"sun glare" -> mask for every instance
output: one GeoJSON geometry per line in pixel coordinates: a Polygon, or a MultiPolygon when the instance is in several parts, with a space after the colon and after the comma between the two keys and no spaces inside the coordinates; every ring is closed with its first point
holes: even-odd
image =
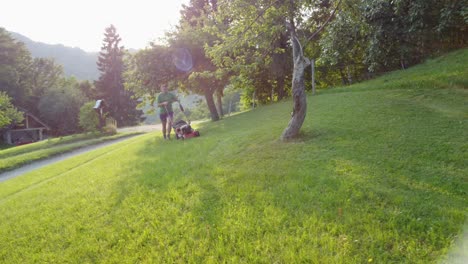
{"type": "Polygon", "coordinates": [[[9,1],[2,4],[3,13],[0,17],[0,27],[26,36],[36,41],[52,44],[62,44],[73,47],[78,47],[87,51],[98,51],[101,47],[104,29],[112,23],[123,40],[121,44],[128,48],[139,49],[148,45],[150,41],[163,37],[165,32],[169,30],[178,22],[181,5],[189,0],[157,1],[142,0],[126,1],[117,1],[105,0],[95,1],[91,0],[73,1],[43,0],[44,1],[24,0],[22,1],[9,1]]]}

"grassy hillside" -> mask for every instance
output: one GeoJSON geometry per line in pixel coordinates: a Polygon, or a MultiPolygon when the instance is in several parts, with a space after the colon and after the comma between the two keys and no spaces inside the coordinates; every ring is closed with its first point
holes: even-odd
{"type": "Polygon", "coordinates": [[[376,80],[351,87],[331,89],[308,99],[309,108],[300,139],[287,143],[280,142],[278,138],[288,121],[292,104],[288,101],[263,107],[216,122],[199,125],[201,137],[183,141],[163,141],[159,133],[148,134],[74,158],[0,184],[0,262],[13,263],[33,262],[110,263],[368,263],[434,263],[467,257],[463,251],[452,251],[467,219],[467,125],[468,50],[456,52],[405,71],[392,73],[376,80]]]}

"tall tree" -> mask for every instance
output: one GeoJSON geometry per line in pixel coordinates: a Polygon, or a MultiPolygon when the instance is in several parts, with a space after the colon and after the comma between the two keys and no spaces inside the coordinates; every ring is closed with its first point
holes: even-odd
{"type": "Polygon", "coordinates": [[[226,0],[218,2],[218,8],[223,16],[222,20],[226,20],[226,16],[230,20],[229,29],[225,32],[219,32],[222,40],[211,48],[210,53],[218,65],[223,65],[227,58],[234,58],[239,61],[238,57],[245,55],[247,50],[251,55],[253,50],[254,58],[259,59],[271,49],[271,43],[287,32],[292,47],[293,61],[292,88],[293,106],[292,116],[289,123],[281,135],[281,139],[286,140],[297,137],[304,121],[307,108],[305,89],[305,80],[304,76],[306,67],[310,64],[310,60],[305,56],[303,46],[312,40],[323,30],[335,13],[342,0],[335,2],[335,6],[331,8],[330,1],[290,0],[264,0],[260,1],[246,0],[226,0]],[[317,28],[317,18],[323,18],[317,14],[326,13],[326,18],[317,28]]]}
{"type": "Polygon", "coordinates": [[[216,37],[212,34],[203,30],[212,15],[217,9],[217,0],[191,0],[188,5],[183,5],[180,22],[176,30],[168,34],[168,46],[151,44],[151,48],[140,51],[130,58],[130,67],[125,74],[126,81],[125,87],[135,92],[138,96],[153,100],[162,84],[167,84],[171,87],[193,92],[204,96],[213,121],[217,121],[222,113],[222,103],[223,90],[228,81],[228,72],[219,70],[206,55],[203,47],[215,41],[216,37]],[[217,99],[220,111],[216,109],[214,94],[217,99]]]}
{"type": "Polygon", "coordinates": [[[221,99],[223,95],[223,90],[227,83],[229,74],[228,72],[219,70],[205,53],[205,46],[210,45],[217,40],[217,37],[204,29],[217,11],[218,7],[217,0],[190,0],[189,5],[183,5],[180,22],[176,31],[169,35],[169,40],[170,46],[174,49],[176,56],[181,56],[176,53],[188,53],[192,58],[193,66],[185,76],[181,75],[179,79],[181,87],[204,96],[209,110],[211,114],[211,120],[215,121],[219,119],[222,112],[221,99]],[[218,110],[215,104],[214,95],[217,96],[218,110]]]}
{"type": "Polygon", "coordinates": [[[59,82],[63,77],[63,73],[62,66],[56,64],[53,59],[45,58],[34,58],[29,68],[28,80],[27,83],[23,82],[23,85],[30,85],[30,94],[27,99],[27,108],[30,112],[34,114],[39,115],[38,106],[40,100],[49,89],[56,87],[59,82]]]}
{"type": "Polygon", "coordinates": [[[28,76],[31,63],[31,57],[29,52],[26,48],[23,43],[15,41],[5,29],[0,28],[0,91],[6,92],[14,105],[21,106],[27,109],[27,99],[31,91],[28,82],[28,76]]]}
{"type": "Polygon", "coordinates": [[[96,94],[96,90],[94,86],[90,81],[86,80],[85,81],[81,81],[79,84],[79,88],[82,92],[87,98],[89,100],[97,100],[98,98],[96,94]]]}
{"type": "Polygon", "coordinates": [[[121,39],[114,26],[111,25],[105,29],[103,44],[97,63],[98,69],[101,74],[99,78],[95,83],[97,95],[100,99],[104,99],[107,103],[110,116],[117,121],[118,126],[125,126],[134,125],[141,121],[142,111],[136,109],[138,102],[133,96],[132,92],[124,89],[124,79],[123,81],[124,63],[123,59],[124,53],[124,47],[119,45],[121,39]]]}

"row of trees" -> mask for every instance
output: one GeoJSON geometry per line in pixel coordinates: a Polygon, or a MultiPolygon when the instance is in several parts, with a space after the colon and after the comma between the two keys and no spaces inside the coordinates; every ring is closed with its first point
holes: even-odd
{"type": "Polygon", "coordinates": [[[287,96],[293,96],[293,110],[291,120],[282,135],[283,140],[297,136],[307,109],[305,91],[311,89],[309,65],[313,62],[317,70],[317,85],[322,88],[339,84],[347,85],[387,71],[409,67],[436,53],[467,46],[468,12],[466,0],[258,0],[191,0],[182,8],[180,21],[175,30],[167,35],[167,45],[152,44],[150,48],[140,51],[132,57],[130,76],[125,86],[142,97],[152,100],[159,91],[160,84],[166,83],[183,90],[195,92],[205,97],[212,120],[217,120],[223,115],[222,96],[227,85],[243,90],[243,101],[252,100],[254,95],[258,102],[263,103],[279,100],[287,96]],[[189,67],[178,67],[181,59],[184,66],[194,63],[189,67]]]}
{"type": "MultiPolygon", "coordinates": [[[[99,80],[94,83],[64,77],[62,67],[56,64],[52,59],[44,58],[32,58],[24,44],[13,39],[5,29],[0,28],[0,129],[22,121],[22,115],[19,111],[26,111],[39,117],[52,128],[51,134],[61,135],[74,133],[84,130],[79,125],[79,111],[86,102],[92,102],[98,99],[105,99],[108,105],[107,114],[115,119],[120,126],[134,125],[140,122],[142,113],[136,109],[137,100],[132,97],[132,93],[123,88],[123,73],[125,69],[123,60],[124,48],[119,46],[120,38],[116,31],[115,27],[111,26],[105,30],[103,45],[98,62],[98,68],[101,73],[99,80]]],[[[93,103],[86,106],[92,109],[93,103]]],[[[85,127],[92,129],[92,125],[85,127]]]]}
{"type": "Polygon", "coordinates": [[[109,106],[109,114],[118,121],[118,125],[131,125],[141,121],[141,111],[136,110],[137,98],[153,103],[162,83],[183,91],[190,91],[204,96],[212,120],[217,120],[224,115],[223,98],[226,86],[243,91],[241,101],[266,103],[293,96],[293,108],[291,120],[282,135],[282,139],[289,139],[297,136],[304,120],[307,108],[306,90],[311,89],[309,65],[316,66],[317,86],[322,88],[338,84],[350,84],[384,72],[400,68],[404,69],[436,53],[467,46],[468,15],[467,0],[254,0],[191,0],[187,5],[183,5],[179,23],[173,32],[168,33],[165,44],[151,43],[151,47],[129,55],[120,44],[121,39],[113,26],[106,28],[104,42],[97,65],[102,76],[94,84],[63,78],[61,68],[49,59],[32,59],[23,46],[12,40],[4,30],[0,30],[0,88],[11,98],[13,105],[22,107],[40,116],[60,133],[76,132],[76,111],[86,100],[105,99],[109,106]]]}
{"type": "Polygon", "coordinates": [[[403,69],[420,62],[433,54],[467,46],[468,38],[468,0],[446,0],[442,1],[432,0],[348,0],[343,3],[341,10],[317,44],[320,49],[319,57],[322,65],[336,66],[339,72],[339,79],[345,84],[365,78],[370,75],[390,71],[399,68],[403,69]]]}
{"type": "Polygon", "coordinates": [[[26,48],[23,43],[15,41],[6,30],[0,27],[0,91],[2,92],[4,103],[9,102],[8,107],[11,111],[2,111],[2,115],[8,115],[7,121],[3,122],[1,128],[22,121],[22,115],[13,114],[18,112],[18,108],[40,117],[45,122],[51,126],[57,134],[68,133],[75,131],[76,127],[79,109],[86,98],[79,93],[79,87],[86,84],[79,82],[74,78],[66,79],[63,76],[62,67],[56,64],[52,59],[42,58],[32,58],[29,52],[26,48]]]}

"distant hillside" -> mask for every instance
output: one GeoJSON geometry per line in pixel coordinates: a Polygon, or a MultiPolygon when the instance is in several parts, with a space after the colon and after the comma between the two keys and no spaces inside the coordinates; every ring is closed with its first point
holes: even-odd
{"type": "Polygon", "coordinates": [[[83,80],[97,80],[99,76],[99,73],[97,69],[96,62],[98,57],[98,53],[89,53],[84,51],[79,48],[75,48],[67,47],[61,44],[52,45],[34,41],[18,33],[10,32],[12,37],[17,40],[24,43],[33,57],[52,58],[59,64],[63,66],[64,72],[66,76],[74,76],[78,79],[83,80]]]}

